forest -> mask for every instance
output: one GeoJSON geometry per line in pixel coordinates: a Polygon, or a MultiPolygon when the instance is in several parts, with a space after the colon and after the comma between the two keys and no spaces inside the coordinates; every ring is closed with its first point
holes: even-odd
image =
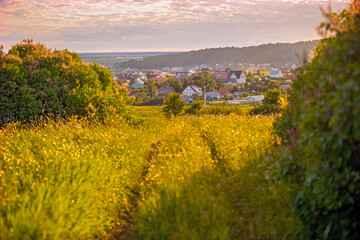
{"type": "Polygon", "coordinates": [[[233,47],[215,48],[179,53],[174,53],[163,55],[146,57],[141,61],[132,60],[122,63],[120,66],[124,68],[148,69],[168,67],[192,66],[204,64],[214,67],[218,64],[224,66],[228,66],[230,63],[236,65],[240,63],[245,64],[261,64],[266,63],[272,66],[281,66],[290,63],[299,64],[304,56],[307,56],[319,42],[318,40],[304,42],[290,43],[262,44],[264,45],[238,48],[240,47],[233,47]]]}

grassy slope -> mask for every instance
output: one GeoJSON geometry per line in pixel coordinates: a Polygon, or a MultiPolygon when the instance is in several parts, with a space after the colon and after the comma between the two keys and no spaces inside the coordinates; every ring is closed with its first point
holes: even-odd
{"type": "Polygon", "coordinates": [[[153,239],[276,239],[294,238],[293,227],[295,223],[287,211],[288,197],[287,190],[273,179],[270,173],[275,165],[270,158],[263,157],[272,144],[271,127],[273,117],[222,116],[184,117],[167,120],[159,116],[159,108],[136,108],[139,115],[154,114],[143,127],[134,128],[118,120],[105,124],[74,119],[61,123],[48,123],[26,129],[17,129],[15,124],[0,132],[0,239],[78,239],[82,238],[153,239]]]}

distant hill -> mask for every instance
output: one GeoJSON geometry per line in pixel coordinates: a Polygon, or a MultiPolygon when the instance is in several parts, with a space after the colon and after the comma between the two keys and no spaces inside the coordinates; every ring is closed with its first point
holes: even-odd
{"type": "Polygon", "coordinates": [[[287,63],[299,63],[299,59],[296,55],[303,56],[304,52],[309,53],[319,42],[319,40],[314,40],[312,41],[305,41],[294,43],[287,43],[265,44],[257,46],[243,47],[241,48],[235,47],[213,48],[187,52],[167,54],[166,55],[152,56],[147,57],[140,61],[133,60],[122,63],[121,67],[126,68],[128,67],[133,68],[144,69],[161,68],[165,67],[192,66],[203,64],[214,66],[217,64],[225,65],[237,63],[248,64],[254,64],[269,63],[273,66],[280,66],[287,63]]]}

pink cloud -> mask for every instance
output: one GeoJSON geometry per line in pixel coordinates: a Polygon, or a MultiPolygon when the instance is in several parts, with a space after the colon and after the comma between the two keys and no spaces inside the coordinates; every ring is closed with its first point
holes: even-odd
{"type": "MultiPolygon", "coordinates": [[[[83,50],[104,49],[103,44],[113,49],[156,48],[183,48],[223,46],[234,45],[238,46],[272,41],[281,42],[317,38],[314,28],[322,18],[318,8],[319,4],[328,4],[318,0],[299,1],[295,0],[189,0],[0,0],[0,41],[20,41],[25,38],[33,38],[37,41],[45,42],[54,48],[66,47],[70,49],[83,50]]],[[[338,6],[343,6],[342,1],[331,1],[338,6]]]]}

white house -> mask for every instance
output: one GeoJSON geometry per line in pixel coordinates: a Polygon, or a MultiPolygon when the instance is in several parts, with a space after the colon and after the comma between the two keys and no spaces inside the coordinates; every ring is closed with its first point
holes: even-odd
{"type": "Polygon", "coordinates": [[[197,95],[201,95],[202,93],[202,89],[199,87],[195,85],[191,85],[187,87],[187,89],[186,87],[182,93],[182,95],[187,96],[197,95]]]}
{"type": "Polygon", "coordinates": [[[294,63],[291,67],[292,70],[294,70],[299,67],[295,64],[294,63]]]}
{"type": "Polygon", "coordinates": [[[281,70],[277,69],[272,69],[274,70],[271,70],[270,74],[270,78],[282,78],[283,76],[281,70]]]}
{"type": "Polygon", "coordinates": [[[248,96],[247,99],[249,100],[262,102],[261,101],[265,98],[264,95],[256,95],[254,96],[248,96]]]}
{"type": "Polygon", "coordinates": [[[206,98],[207,100],[211,100],[220,99],[221,97],[220,93],[216,92],[207,92],[206,94],[206,98]]]}
{"type": "Polygon", "coordinates": [[[182,100],[186,102],[187,105],[191,104],[194,100],[191,96],[181,96],[182,100]]]}
{"type": "Polygon", "coordinates": [[[246,84],[246,76],[244,72],[242,71],[230,71],[228,79],[231,80],[237,80],[235,81],[239,84],[246,84]]]}

